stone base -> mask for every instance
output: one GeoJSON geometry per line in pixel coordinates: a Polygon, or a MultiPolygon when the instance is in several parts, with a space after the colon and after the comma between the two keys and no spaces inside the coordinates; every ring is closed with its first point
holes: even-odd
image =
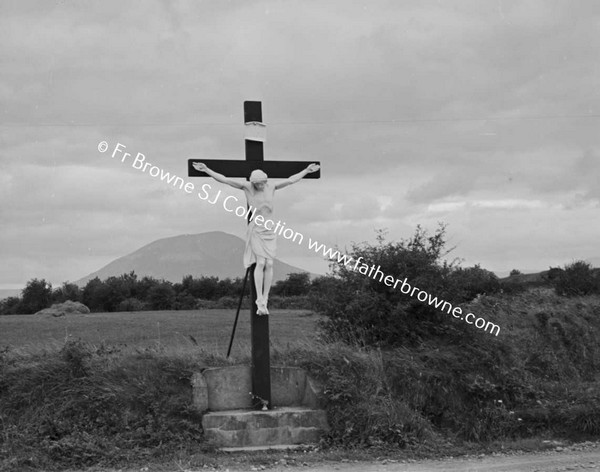
{"type": "Polygon", "coordinates": [[[325,411],[302,407],[280,407],[272,410],[262,411],[235,410],[206,413],[201,420],[206,440],[212,445],[222,448],[241,448],[254,447],[269,448],[269,446],[288,446],[317,443],[322,433],[328,430],[325,411]]]}
{"type": "MultiPolygon", "coordinates": [[[[246,365],[232,366],[206,369],[193,375],[191,381],[193,396],[193,405],[199,412],[210,411],[225,411],[252,408],[252,397],[250,393],[252,389],[251,367],[246,365]]],[[[320,387],[307,374],[303,369],[295,367],[271,367],[271,393],[272,407],[279,407],[302,406],[316,409],[320,408],[320,387]]]]}

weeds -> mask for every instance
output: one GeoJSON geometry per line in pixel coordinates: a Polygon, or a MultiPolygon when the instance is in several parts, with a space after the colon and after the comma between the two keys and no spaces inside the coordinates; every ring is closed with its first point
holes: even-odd
{"type": "Polygon", "coordinates": [[[0,380],[0,419],[0,435],[3,439],[2,459],[12,458],[17,470],[25,465],[43,467],[50,465],[64,467],[116,462],[130,456],[133,450],[165,454],[187,447],[194,449],[202,436],[199,414],[191,409],[191,390],[189,378],[198,365],[189,359],[168,357],[162,353],[149,350],[137,355],[119,356],[77,341],[67,343],[60,352],[45,357],[43,361],[5,369],[0,380]]]}
{"type": "MultiPolygon", "coordinates": [[[[492,339],[485,333],[460,340],[435,338],[422,341],[419,346],[386,349],[368,348],[357,342],[351,344],[310,337],[290,344],[272,345],[272,364],[304,367],[321,387],[331,429],[323,439],[323,446],[393,450],[400,448],[444,447],[448,442],[523,440],[543,434],[582,439],[600,434],[600,395],[596,395],[600,356],[600,299],[592,297],[561,298],[549,291],[534,291],[510,296],[483,296],[472,302],[471,307],[504,326],[503,335],[492,339]]],[[[9,348],[0,350],[0,465],[7,470],[43,469],[123,464],[134,458],[192,453],[200,454],[208,447],[203,443],[199,414],[191,408],[191,374],[208,367],[248,362],[248,350],[233,360],[201,349],[192,341],[181,335],[181,345],[143,347],[85,343],[74,339],[57,348],[28,354],[9,348]]]]}

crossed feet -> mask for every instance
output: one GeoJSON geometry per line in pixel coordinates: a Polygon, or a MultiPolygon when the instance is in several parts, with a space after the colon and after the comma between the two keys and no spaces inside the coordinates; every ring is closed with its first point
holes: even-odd
{"type": "Polygon", "coordinates": [[[260,315],[269,315],[269,310],[268,312],[267,305],[268,299],[266,298],[257,298],[256,302],[257,308],[257,314],[260,315]]]}

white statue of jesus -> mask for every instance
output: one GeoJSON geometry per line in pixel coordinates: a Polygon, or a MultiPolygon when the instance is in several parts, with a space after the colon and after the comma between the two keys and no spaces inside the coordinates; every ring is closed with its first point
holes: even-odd
{"type": "Polygon", "coordinates": [[[212,170],[202,163],[193,163],[193,167],[197,170],[207,174],[219,182],[244,191],[249,206],[254,209],[254,216],[248,225],[245,251],[244,256],[244,265],[246,269],[256,262],[254,277],[257,296],[257,314],[262,315],[269,314],[267,306],[269,293],[272,284],[273,274],[273,261],[276,255],[276,235],[272,228],[268,228],[264,225],[256,224],[256,217],[261,214],[265,220],[270,220],[273,210],[273,198],[275,190],[278,190],[300,181],[305,175],[318,171],[320,167],[318,164],[311,164],[304,170],[274,185],[268,182],[268,176],[261,170],[254,170],[251,174],[248,182],[234,180],[212,170]]]}

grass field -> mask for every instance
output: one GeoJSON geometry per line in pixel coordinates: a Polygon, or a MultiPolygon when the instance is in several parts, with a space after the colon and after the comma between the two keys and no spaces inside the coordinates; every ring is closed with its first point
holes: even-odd
{"type": "MultiPolygon", "coordinates": [[[[212,310],[166,311],[74,314],[56,318],[45,315],[18,315],[0,316],[0,349],[8,348],[14,353],[33,354],[58,350],[69,340],[80,340],[95,345],[116,345],[133,349],[159,345],[169,349],[194,349],[199,347],[207,351],[225,355],[235,318],[235,310],[223,309],[212,310]]],[[[271,345],[276,348],[287,348],[315,338],[317,316],[306,310],[273,310],[270,319],[271,345]]],[[[249,354],[250,333],[249,310],[242,310],[238,322],[232,352],[233,357],[243,356],[249,354]]]]}

